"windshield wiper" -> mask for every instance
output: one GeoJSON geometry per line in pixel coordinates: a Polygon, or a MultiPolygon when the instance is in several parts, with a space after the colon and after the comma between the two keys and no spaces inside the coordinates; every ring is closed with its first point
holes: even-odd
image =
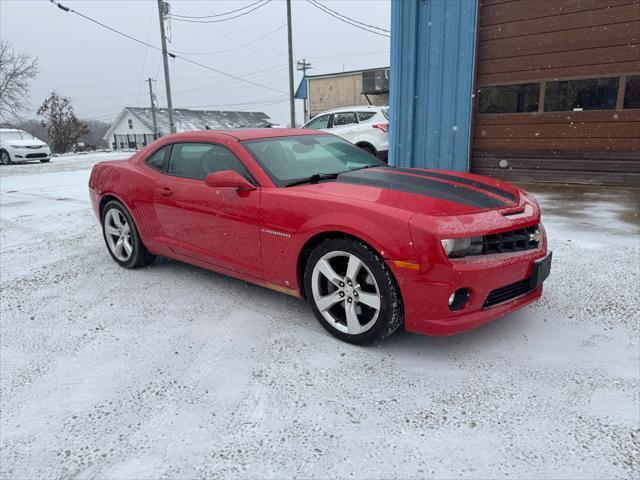
{"type": "Polygon", "coordinates": [[[293,181],[286,184],[285,183],[285,187],[287,187],[309,183],[316,183],[322,180],[331,180],[337,178],[340,174],[345,172],[340,172],[338,173],[318,173],[314,174],[307,178],[293,181]]]}

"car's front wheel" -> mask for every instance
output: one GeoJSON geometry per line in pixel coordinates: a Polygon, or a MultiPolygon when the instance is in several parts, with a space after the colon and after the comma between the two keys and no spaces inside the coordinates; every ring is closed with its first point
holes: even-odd
{"type": "Polygon", "coordinates": [[[46,163],[50,162],[50,159],[48,158],[44,159],[41,159],[40,162],[42,163],[46,163]]]}
{"type": "Polygon", "coordinates": [[[109,252],[114,260],[120,265],[126,268],[134,268],[147,265],[155,259],[155,255],[151,254],[146,248],[142,242],[135,224],[130,214],[120,201],[112,200],[107,203],[104,208],[102,214],[102,221],[103,235],[109,252]]]}
{"type": "Polygon", "coordinates": [[[404,314],[400,291],[393,275],[381,257],[366,244],[345,237],[344,239],[330,239],[323,242],[310,254],[305,273],[305,291],[315,314],[322,326],[334,336],[350,343],[362,345],[372,343],[392,334],[403,324],[404,314]]]}
{"type": "Polygon", "coordinates": [[[7,165],[11,164],[12,162],[9,153],[5,150],[1,150],[0,153],[0,164],[7,165]]]}

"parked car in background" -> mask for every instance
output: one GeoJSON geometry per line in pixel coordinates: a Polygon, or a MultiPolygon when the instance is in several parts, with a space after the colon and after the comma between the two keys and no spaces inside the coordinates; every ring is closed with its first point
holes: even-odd
{"type": "Polygon", "coordinates": [[[51,157],[51,152],[47,143],[37,138],[31,134],[19,129],[0,129],[0,163],[5,165],[17,162],[22,162],[32,160],[38,160],[44,163],[49,162],[51,157]]]}
{"type": "Polygon", "coordinates": [[[354,106],[327,111],[320,114],[305,124],[303,128],[326,131],[343,138],[353,144],[386,162],[388,157],[388,133],[389,127],[387,106],[354,106]]]}

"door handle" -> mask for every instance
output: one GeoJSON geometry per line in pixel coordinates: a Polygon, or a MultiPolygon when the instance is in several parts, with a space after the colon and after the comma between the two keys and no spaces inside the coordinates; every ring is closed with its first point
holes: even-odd
{"type": "Polygon", "coordinates": [[[160,194],[164,196],[169,196],[173,193],[172,191],[169,187],[165,186],[161,186],[160,189],[160,194]]]}

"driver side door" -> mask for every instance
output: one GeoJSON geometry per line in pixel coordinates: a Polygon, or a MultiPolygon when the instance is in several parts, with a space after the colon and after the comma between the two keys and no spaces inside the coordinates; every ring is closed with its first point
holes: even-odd
{"type": "Polygon", "coordinates": [[[154,207],[158,220],[171,249],[178,254],[258,278],[262,278],[262,261],[260,251],[259,223],[260,219],[260,188],[250,191],[239,191],[234,188],[218,188],[205,185],[204,178],[210,173],[232,169],[255,184],[253,179],[241,161],[225,146],[215,143],[175,143],[172,148],[166,173],[159,176],[154,193],[154,207]]]}

